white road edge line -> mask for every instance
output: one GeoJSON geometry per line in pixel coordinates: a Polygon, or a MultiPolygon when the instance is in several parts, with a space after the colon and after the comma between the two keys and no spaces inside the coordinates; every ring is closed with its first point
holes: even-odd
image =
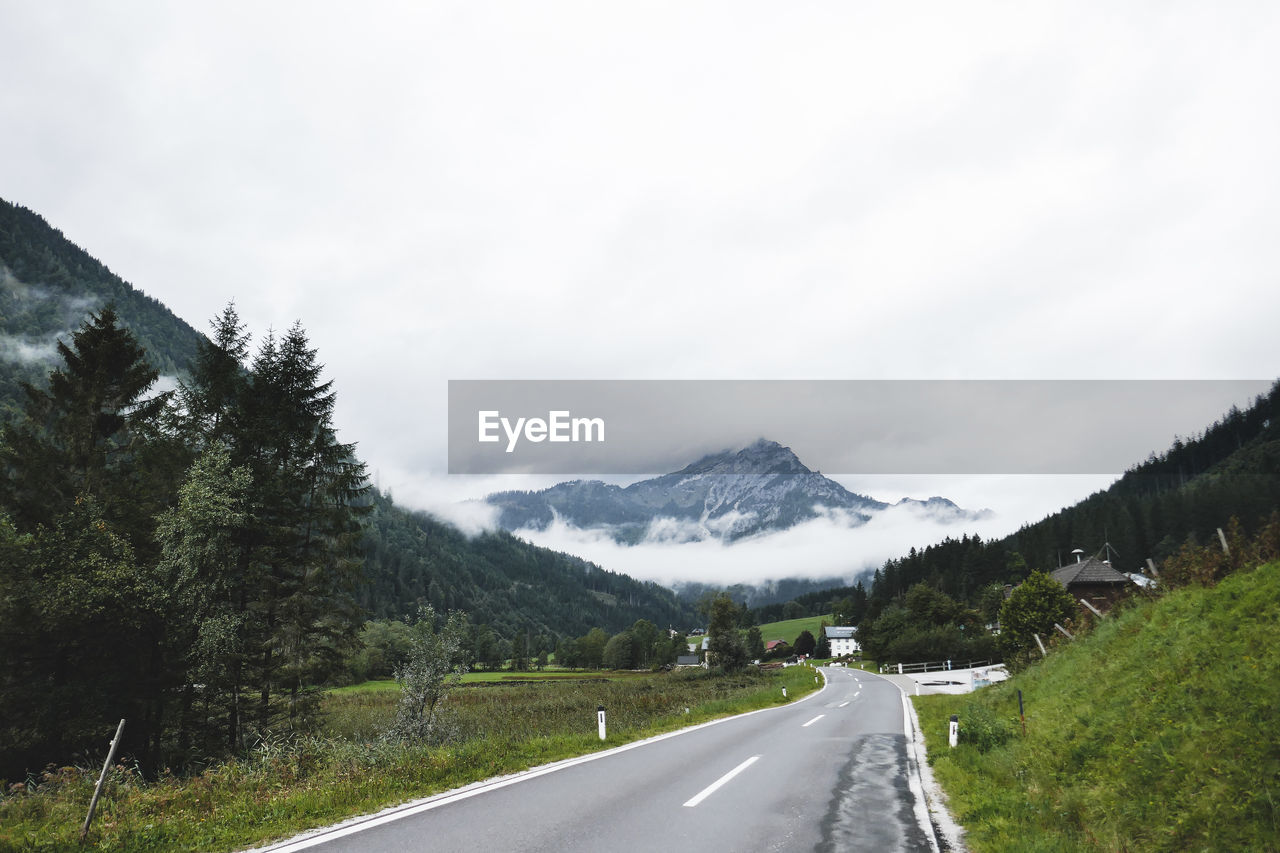
{"type": "Polygon", "coordinates": [[[358,816],[328,827],[318,828],[291,838],[252,849],[264,853],[293,853],[458,801],[584,763],[597,760],[701,729],[758,714],[789,708],[820,695],[830,683],[822,671],[823,679],[822,687],[788,704],[769,707],[721,718],[625,744],[621,746],[555,762],[512,774],[481,781],[461,788],[391,807],[376,813],[358,816]]]}
{"type": "Polygon", "coordinates": [[[758,760],[762,756],[756,755],[747,759],[689,800],[684,803],[683,807],[693,808],[758,760]]]}
{"type": "Polygon", "coordinates": [[[908,781],[914,802],[914,812],[918,823],[927,838],[931,851],[938,852],[939,847],[931,819],[919,767],[918,757],[915,752],[915,729],[913,722],[911,702],[905,691],[901,691],[901,700],[903,704],[904,724],[904,734],[906,738],[909,770],[908,781]]]}
{"type": "Polygon", "coordinates": [[[820,714],[801,725],[804,727],[808,727],[817,722],[825,716],[825,714],[820,714]]]}

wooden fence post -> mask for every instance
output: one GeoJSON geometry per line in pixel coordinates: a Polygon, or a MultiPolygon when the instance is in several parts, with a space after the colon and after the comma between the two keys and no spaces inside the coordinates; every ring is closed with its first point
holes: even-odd
{"type": "Polygon", "coordinates": [[[1100,618],[1105,618],[1106,614],[1103,613],[1082,597],[1078,601],[1100,618]]]}
{"type": "Polygon", "coordinates": [[[120,719],[115,735],[110,744],[109,750],[99,779],[97,782],[80,836],[80,841],[83,843],[87,837],[100,795],[108,772],[117,750],[125,724],[125,719],[120,719]]]}

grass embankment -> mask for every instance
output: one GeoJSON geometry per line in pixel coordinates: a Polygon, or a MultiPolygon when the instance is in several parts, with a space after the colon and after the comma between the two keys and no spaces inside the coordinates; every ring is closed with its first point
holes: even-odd
{"type": "Polygon", "coordinates": [[[1091,635],[1050,653],[1050,657],[1010,681],[967,696],[928,696],[915,699],[928,743],[930,761],[973,851],[1071,851],[1087,849],[1138,851],[1280,851],[1280,737],[1274,728],[1280,717],[1280,562],[1231,576],[1214,588],[1186,588],[1102,622],[1091,635]],[[948,719],[960,714],[962,739],[972,741],[952,750],[947,747],[948,719]],[[1023,690],[1027,717],[1025,737],[1018,726],[1017,689],[1023,690]]]}
{"type": "Polygon", "coordinates": [[[780,704],[784,685],[793,700],[817,688],[810,667],[721,678],[698,669],[605,681],[544,680],[539,682],[478,684],[457,688],[449,695],[448,742],[437,746],[408,746],[383,742],[376,738],[393,716],[398,692],[386,689],[348,689],[329,693],[324,700],[326,728],[323,734],[261,744],[246,758],[217,765],[196,776],[147,782],[123,767],[112,772],[87,845],[78,845],[78,834],[97,774],[93,769],[64,768],[31,781],[37,790],[0,792],[0,850],[235,850],[494,776],[601,749],[719,717],[780,704]],[[607,708],[608,741],[598,740],[596,708],[601,703],[607,708]]]}
{"type": "Polygon", "coordinates": [[[821,630],[821,624],[825,620],[828,624],[832,624],[832,614],[766,623],[758,626],[761,632],[762,642],[767,643],[773,640],[785,640],[789,645],[794,643],[796,639],[803,631],[808,630],[817,639],[821,630]]]}

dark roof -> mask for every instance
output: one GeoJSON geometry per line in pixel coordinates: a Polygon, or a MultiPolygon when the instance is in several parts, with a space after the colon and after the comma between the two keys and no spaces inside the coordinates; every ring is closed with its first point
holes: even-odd
{"type": "Polygon", "coordinates": [[[1133,583],[1130,579],[1113,568],[1107,563],[1093,558],[1089,558],[1080,562],[1067,565],[1052,572],[1051,576],[1066,587],[1076,584],[1126,584],[1133,583]]]}
{"type": "Polygon", "coordinates": [[[686,665],[696,665],[700,664],[700,658],[696,655],[681,655],[677,657],[677,665],[683,666],[686,665]]]}

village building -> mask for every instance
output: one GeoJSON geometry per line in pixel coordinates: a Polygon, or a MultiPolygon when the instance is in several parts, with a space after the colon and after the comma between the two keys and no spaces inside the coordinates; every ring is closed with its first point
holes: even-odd
{"type": "Polygon", "coordinates": [[[827,626],[824,630],[833,658],[853,654],[861,650],[856,638],[856,627],[850,626],[827,626]]]}
{"type": "Polygon", "coordinates": [[[1063,585],[1077,602],[1083,600],[1105,614],[1134,584],[1134,580],[1113,568],[1108,561],[1104,561],[1091,557],[1059,568],[1051,573],[1051,577],[1063,585]]]}

